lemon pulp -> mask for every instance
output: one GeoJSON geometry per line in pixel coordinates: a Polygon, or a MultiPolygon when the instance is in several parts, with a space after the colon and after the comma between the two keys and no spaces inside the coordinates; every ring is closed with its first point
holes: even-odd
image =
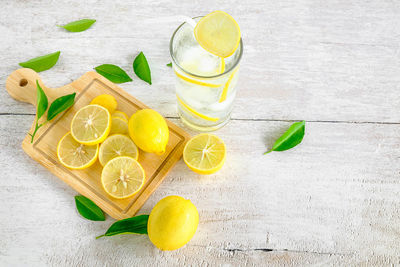
{"type": "Polygon", "coordinates": [[[72,120],[71,125],[71,133],[73,138],[79,143],[88,145],[92,145],[100,143],[105,140],[109,133],[111,124],[111,117],[109,111],[105,108],[101,106],[97,105],[87,105],[76,112],[72,120]]]}
{"type": "Polygon", "coordinates": [[[237,22],[228,14],[222,11],[215,11],[200,19],[200,20],[196,25],[194,32],[195,37],[198,42],[204,49],[213,54],[225,58],[231,56],[235,52],[239,45],[241,36],[240,28],[237,22]]]}
{"type": "Polygon", "coordinates": [[[100,145],[99,154],[99,161],[103,167],[107,162],[116,157],[123,156],[128,156],[133,158],[137,161],[139,153],[136,146],[130,138],[125,135],[117,134],[110,136],[100,145]]]}
{"type": "Polygon", "coordinates": [[[215,135],[204,133],[196,136],[189,140],[184,149],[183,156],[184,161],[189,168],[195,172],[201,174],[211,174],[217,172],[223,165],[225,161],[226,155],[226,147],[224,143],[220,138],[215,135]]]}
{"type": "Polygon", "coordinates": [[[101,178],[102,185],[104,190],[112,197],[119,199],[127,198],[133,195],[139,191],[142,187],[144,183],[145,179],[145,175],[144,171],[142,167],[134,158],[125,156],[120,156],[122,157],[117,157],[109,161],[104,167],[102,171],[101,178]]]}
{"type": "Polygon", "coordinates": [[[68,168],[73,169],[82,169],[87,168],[94,164],[97,158],[99,149],[99,145],[98,144],[91,146],[86,145],[78,143],[72,136],[70,132],[69,132],[63,136],[59,142],[57,148],[57,156],[62,165],[68,168]]]}

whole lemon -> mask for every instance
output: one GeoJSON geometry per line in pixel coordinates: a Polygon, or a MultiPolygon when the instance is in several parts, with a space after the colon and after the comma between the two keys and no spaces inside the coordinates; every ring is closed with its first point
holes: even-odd
{"type": "Polygon", "coordinates": [[[132,115],[129,121],[129,135],[136,145],[144,151],[158,154],[159,156],[165,152],[169,137],[169,130],[166,122],[164,118],[157,112],[151,109],[143,109],[138,111],[132,115]]]}
{"type": "Polygon", "coordinates": [[[111,114],[115,111],[118,105],[118,104],[116,100],[113,96],[107,94],[103,94],[96,97],[89,103],[92,104],[96,104],[105,107],[110,113],[111,114]]]}
{"type": "Polygon", "coordinates": [[[148,236],[152,243],[161,250],[174,250],[183,246],[188,243],[195,233],[199,222],[199,215],[197,210],[190,200],[187,200],[179,196],[168,196],[158,202],[151,211],[148,222],[148,236]]]}

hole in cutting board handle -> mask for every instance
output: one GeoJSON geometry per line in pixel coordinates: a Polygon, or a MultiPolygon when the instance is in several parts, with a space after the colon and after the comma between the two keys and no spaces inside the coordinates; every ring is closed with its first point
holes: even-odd
{"type": "Polygon", "coordinates": [[[28,83],[27,79],[24,78],[20,80],[19,85],[21,87],[25,87],[28,83]]]}

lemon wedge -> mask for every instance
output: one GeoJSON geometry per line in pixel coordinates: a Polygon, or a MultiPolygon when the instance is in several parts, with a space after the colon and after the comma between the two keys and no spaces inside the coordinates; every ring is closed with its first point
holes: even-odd
{"type": "Polygon", "coordinates": [[[194,30],[194,34],[197,41],[204,49],[213,54],[225,58],[231,56],[235,52],[239,45],[241,36],[240,28],[237,22],[228,14],[222,11],[215,11],[200,19],[196,26],[194,30]]]}
{"type": "Polygon", "coordinates": [[[137,147],[131,139],[125,135],[119,134],[114,135],[110,136],[100,145],[99,154],[99,161],[103,167],[107,162],[116,157],[123,156],[128,156],[133,158],[137,161],[139,153],[137,147]]]}
{"type": "Polygon", "coordinates": [[[105,108],[99,105],[87,105],[77,111],[72,120],[71,125],[71,134],[74,139],[78,142],[82,144],[89,145],[94,145],[100,143],[105,140],[108,135],[110,131],[111,125],[111,117],[109,111],[105,108]]]}
{"type": "Polygon", "coordinates": [[[73,169],[84,169],[89,167],[94,164],[97,158],[99,150],[99,146],[98,144],[91,146],[81,144],[76,141],[72,136],[70,132],[69,132],[63,136],[59,142],[57,148],[57,156],[62,165],[68,168],[73,169]]]}
{"type": "Polygon", "coordinates": [[[144,171],[142,167],[134,158],[130,157],[123,156],[121,157],[117,157],[109,161],[104,167],[102,171],[101,177],[101,181],[103,188],[110,196],[114,198],[121,199],[127,198],[133,195],[139,191],[142,187],[144,183],[145,179],[145,175],[144,171]]]}
{"type": "Polygon", "coordinates": [[[184,161],[189,168],[195,172],[201,174],[211,174],[216,172],[221,169],[225,161],[226,155],[226,147],[224,143],[220,138],[215,135],[204,133],[196,136],[189,140],[184,149],[183,153],[183,157],[184,161]]]}

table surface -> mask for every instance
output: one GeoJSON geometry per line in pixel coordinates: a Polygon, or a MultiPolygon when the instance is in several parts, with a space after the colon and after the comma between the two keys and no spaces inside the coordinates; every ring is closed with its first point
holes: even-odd
{"type": "Polygon", "coordinates": [[[0,181],[0,230],[0,264],[4,265],[111,266],[120,265],[275,265],[386,265],[399,263],[400,237],[400,132],[400,5],[398,1],[291,0],[213,1],[127,1],[123,0],[103,1],[19,1],[3,1],[0,11],[1,55],[0,77],[0,160],[2,177],[0,181]],[[57,87],[69,83],[100,64],[109,63],[119,65],[135,77],[133,82],[120,85],[127,91],[177,124],[183,126],[177,117],[173,74],[166,64],[170,62],[168,46],[170,37],[179,23],[170,18],[179,15],[196,16],[206,14],[214,10],[224,10],[232,15],[241,27],[245,51],[242,60],[238,92],[231,122],[216,133],[226,142],[228,152],[225,166],[215,175],[201,176],[191,172],[181,160],[138,213],[147,215],[161,198],[170,195],[179,195],[190,199],[199,209],[200,221],[197,233],[185,247],[172,252],[162,252],[154,247],[145,236],[120,236],[95,240],[114,220],[109,216],[105,222],[94,222],[83,219],[76,211],[74,200],[76,192],[24,153],[20,145],[34,119],[35,110],[32,106],[13,100],[5,90],[5,78],[18,67],[18,63],[37,56],[61,50],[60,60],[53,68],[40,74],[46,86],[57,87]],[[300,120],[306,120],[306,132],[303,142],[293,150],[262,155],[291,123],[300,120]],[[144,52],[151,66],[153,85],[147,85],[132,74],[132,61],[140,51],[144,52]],[[54,26],[83,18],[94,18],[98,21],[86,32],[70,33],[54,26]]]}

